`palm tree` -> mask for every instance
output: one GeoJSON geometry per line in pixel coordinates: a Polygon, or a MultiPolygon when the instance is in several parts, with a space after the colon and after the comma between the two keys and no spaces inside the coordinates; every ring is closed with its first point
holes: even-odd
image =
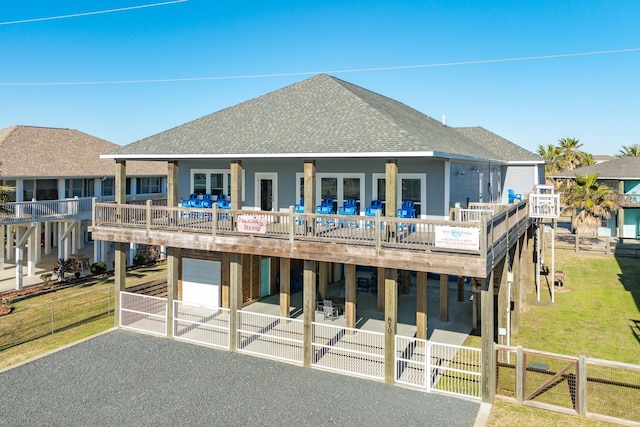
{"type": "Polygon", "coordinates": [[[615,199],[616,191],[610,187],[598,183],[598,174],[583,176],[577,175],[574,185],[567,188],[565,196],[565,209],[574,214],[573,227],[579,234],[587,236],[596,236],[599,225],[602,218],[609,218],[612,211],[619,209],[615,199]]]}
{"type": "Polygon", "coordinates": [[[626,146],[622,146],[622,147],[619,151],[619,153],[615,156],[618,157],[640,157],[640,145],[638,144],[632,144],[634,145],[626,146]]]}
{"type": "Polygon", "coordinates": [[[538,145],[538,153],[545,161],[545,175],[547,184],[552,184],[552,180],[548,177],[557,173],[561,171],[560,164],[560,148],[552,144],[548,144],[546,147],[542,145],[538,145]]]}

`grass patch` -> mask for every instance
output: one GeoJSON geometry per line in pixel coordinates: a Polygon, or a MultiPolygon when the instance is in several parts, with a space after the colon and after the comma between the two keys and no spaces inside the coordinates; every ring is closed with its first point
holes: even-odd
{"type": "MultiPolygon", "coordinates": [[[[555,302],[551,304],[550,290],[545,277],[541,277],[541,302],[537,301],[535,285],[529,285],[527,289],[527,311],[520,316],[520,332],[511,336],[511,344],[523,348],[573,356],[582,356],[636,364],[640,364],[640,260],[636,258],[616,258],[610,255],[596,254],[557,250],[555,260],[556,270],[565,270],[566,276],[563,288],[556,287],[555,302]]],[[[609,425],[549,411],[502,402],[496,402],[492,409],[489,426],[532,425],[555,425],[576,426],[609,425]]],[[[470,336],[464,344],[481,348],[481,337],[470,336]]],[[[550,259],[545,259],[546,264],[550,264],[550,259]]],[[[511,381],[505,377],[505,384],[511,381]]]]}
{"type": "MultiPolygon", "coordinates": [[[[29,297],[13,302],[14,310],[10,315],[0,316],[0,368],[7,367],[106,330],[114,326],[114,312],[115,297],[113,276],[104,276],[78,285],[39,295],[29,297]]],[[[158,263],[154,265],[127,271],[126,288],[166,278],[166,264],[158,263]]]]}

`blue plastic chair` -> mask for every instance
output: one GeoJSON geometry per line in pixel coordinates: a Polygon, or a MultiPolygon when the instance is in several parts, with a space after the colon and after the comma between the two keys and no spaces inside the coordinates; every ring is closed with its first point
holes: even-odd
{"type": "Polygon", "coordinates": [[[522,194],[518,193],[515,193],[513,189],[508,189],[508,203],[512,203],[516,201],[521,202],[522,200],[522,194]]]}
{"type": "MultiPolygon", "coordinates": [[[[333,203],[325,205],[320,205],[316,207],[316,214],[327,215],[332,215],[336,212],[334,212],[333,203]]],[[[324,224],[325,226],[334,225],[335,221],[332,219],[317,219],[316,221],[316,225],[320,224],[324,224]]]]}
{"type": "MultiPolygon", "coordinates": [[[[402,202],[402,207],[397,210],[397,218],[416,218],[415,212],[414,201],[407,200],[402,202]]],[[[401,231],[406,226],[411,233],[416,230],[415,224],[406,224],[399,223],[398,227],[401,231]]]]}
{"type": "MultiPolygon", "coordinates": [[[[370,205],[370,206],[365,208],[365,216],[370,217],[375,217],[377,212],[379,211],[382,216],[382,208],[383,210],[382,201],[380,200],[373,200],[370,205]]],[[[368,228],[369,226],[373,226],[374,222],[367,220],[369,221],[365,221],[365,228],[368,228]]]]}
{"type": "MultiPolygon", "coordinates": [[[[339,208],[339,215],[357,216],[357,206],[353,205],[354,206],[349,206],[345,205],[345,206],[339,208]]],[[[339,227],[348,226],[355,226],[357,229],[359,225],[357,220],[351,220],[339,219],[339,227]]]]}
{"type": "MultiPolygon", "coordinates": [[[[294,205],[294,213],[303,213],[305,212],[304,207],[304,200],[302,197],[299,204],[294,205]]],[[[304,224],[304,218],[298,217],[296,217],[296,224],[304,224]]]]}

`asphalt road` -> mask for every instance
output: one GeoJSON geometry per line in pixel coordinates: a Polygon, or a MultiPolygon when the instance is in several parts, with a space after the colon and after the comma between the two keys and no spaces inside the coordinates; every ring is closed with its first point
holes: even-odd
{"type": "Polygon", "coordinates": [[[472,426],[481,404],[475,402],[322,371],[196,345],[119,330],[118,329],[0,373],[0,426],[175,426],[179,425],[208,426],[292,426],[296,425],[397,426],[472,426]]]}

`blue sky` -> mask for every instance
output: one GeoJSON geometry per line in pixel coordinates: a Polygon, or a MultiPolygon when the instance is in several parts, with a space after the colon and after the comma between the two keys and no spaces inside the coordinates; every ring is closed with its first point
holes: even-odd
{"type": "Polygon", "coordinates": [[[586,151],[595,154],[615,154],[622,145],[640,144],[640,49],[640,0],[590,1],[452,1],[301,1],[195,0],[152,7],[42,21],[10,23],[16,21],[130,7],[163,2],[142,0],[79,1],[75,0],[0,0],[0,128],[16,125],[28,125],[73,128],[123,145],[323,72],[397,100],[441,121],[443,113],[449,126],[482,126],[534,152],[539,145],[556,144],[560,138],[578,138],[586,151]],[[110,82],[187,79],[192,81],[32,85],[36,83],[110,82]],[[616,50],[628,52],[572,56],[563,55],[616,50]],[[418,65],[425,67],[378,70],[373,69],[418,65]],[[539,58],[530,60],[492,61],[519,58],[539,58]]]}

